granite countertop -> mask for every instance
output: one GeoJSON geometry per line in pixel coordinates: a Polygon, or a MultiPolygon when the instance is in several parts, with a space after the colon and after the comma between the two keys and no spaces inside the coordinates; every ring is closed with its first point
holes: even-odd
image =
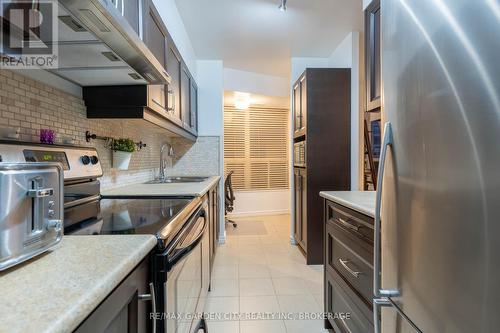
{"type": "Polygon", "coordinates": [[[154,184],[136,184],[124,186],[109,190],[102,190],[101,193],[104,196],[167,196],[174,197],[179,196],[200,197],[204,195],[220,180],[220,176],[211,176],[206,181],[200,182],[178,183],[154,184]]]}
{"type": "Polygon", "coordinates": [[[375,216],[375,201],[376,191],[321,191],[320,196],[324,198],[342,205],[366,215],[373,217],[375,216]]]}
{"type": "Polygon", "coordinates": [[[50,251],[38,257],[0,273],[0,332],[33,332],[46,333],[71,332],[81,323],[142,260],[156,246],[156,238],[152,235],[100,235],[98,236],[64,236],[60,244],[50,251]]]}

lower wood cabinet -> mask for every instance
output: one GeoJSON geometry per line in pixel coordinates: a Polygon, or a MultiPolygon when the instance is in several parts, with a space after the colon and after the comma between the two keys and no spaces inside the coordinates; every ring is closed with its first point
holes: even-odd
{"type": "Polygon", "coordinates": [[[307,173],[305,169],[301,168],[294,168],[294,175],[295,193],[294,197],[295,217],[295,239],[297,243],[302,249],[305,252],[307,252],[307,234],[308,230],[307,215],[307,173]]]}
{"type": "Polygon", "coordinates": [[[92,313],[87,318],[74,332],[79,333],[100,333],[117,332],[140,333],[152,332],[152,321],[149,315],[151,311],[151,294],[153,286],[149,277],[149,255],[145,260],[140,263],[92,313]]]}
{"type": "Polygon", "coordinates": [[[372,316],[372,310],[366,306],[365,302],[361,302],[353,291],[336,272],[325,273],[325,311],[329,316],[325,323],[328,328],[332,328],[335,332],[344,333],[368,333],[374,331],[372,316]]]}
{"type": "Polygon", "coordinates": [[[335,332],[358,333],[370,332],[374,331],[372,306],[373,288],[373,218],[366,216],[341,205],[325,200],[324,221],[324,237],[325,305],[325,312],[331,316],[325,322],[325,327],[332,328],[335,332]]]}

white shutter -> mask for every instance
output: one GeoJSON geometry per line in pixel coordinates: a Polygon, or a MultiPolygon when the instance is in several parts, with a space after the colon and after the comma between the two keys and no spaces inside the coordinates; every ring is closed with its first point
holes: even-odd
{"type": "Polygon", "coordinates": [[[233,180],[234,189],[243,190],[276,189],[289,189],[289,172],[288,125],[289,113],[287,109],[251,107],[247,110],[240,110],[226,106],[224,110],[224,148],[225,172],[234,171],[233,180]]]}

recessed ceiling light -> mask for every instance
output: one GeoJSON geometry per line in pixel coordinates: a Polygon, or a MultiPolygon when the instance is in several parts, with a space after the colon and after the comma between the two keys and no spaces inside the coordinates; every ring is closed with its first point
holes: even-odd
{"type": "Polygon", "coordinates": [[[281,3],[279,7],[278,7],[280,11],[285,12],[287,9],[286,5],[287,1],[288,0],[281,0],[281,3]]]}

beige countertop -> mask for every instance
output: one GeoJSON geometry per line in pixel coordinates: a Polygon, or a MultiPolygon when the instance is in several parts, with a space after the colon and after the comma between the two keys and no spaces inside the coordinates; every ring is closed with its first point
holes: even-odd
{"type": "Polygon", "coordinates": [[[216,185],[220,178],[219,176],[213,176],[202,182],[177,183],[157,184],[137,184],[129,185],[108,190],[102,190],[101,193],[104,196],[169,196],[173,197],[178,196],[200,197],[207,193],[214,185],[216,185]]]}
{"type": "Polygon", "coordinates": [[[41,333],[50,332],[72,332],[142,260],[156,246],[156,238],[152,235],[101,235],[97,236],[65,236],[58,246],[45,254],[0,273],[0,333],[33,332],[41,333]]]}
{"type": "Polygon", "coordinates": [[[320,196],[324,198],[342,205],[366,215],[373,217],[375,216],[375,191],[320,191],[320,196]]]}

